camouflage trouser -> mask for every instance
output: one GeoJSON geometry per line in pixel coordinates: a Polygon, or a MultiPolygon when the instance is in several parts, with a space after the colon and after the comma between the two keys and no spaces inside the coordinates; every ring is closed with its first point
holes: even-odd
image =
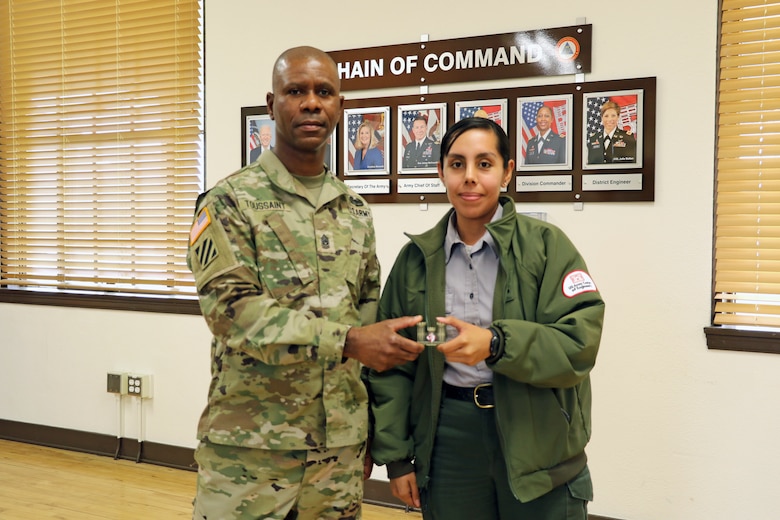
{"type": "Polygon", "coordinates": [[[193,520],[248,520],[253,519],[294,520],[322,520],[327,519],[360,520],[363,494],[363,463],[365,452],[365,444],[340,448],[290,451],[262,450],[212,444],[205,440],[196,448],[195,457],[198,465],[197,493],[194,502],[193,520]]]}

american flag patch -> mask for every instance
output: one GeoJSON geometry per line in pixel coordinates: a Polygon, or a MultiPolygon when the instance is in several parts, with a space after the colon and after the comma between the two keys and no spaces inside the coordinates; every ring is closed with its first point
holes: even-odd
{"type": "Polygon", "coordinates": [[[197,218],[193,224],[190,233],[190,245],[194,244],[203,232],[209,225],[211,221],[210,215],[208,211],[208,208],[204,208],[199,214],[197,218]]]}

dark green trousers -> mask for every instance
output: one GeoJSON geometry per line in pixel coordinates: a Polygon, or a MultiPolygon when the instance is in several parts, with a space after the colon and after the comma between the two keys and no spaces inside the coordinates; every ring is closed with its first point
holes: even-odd
{"type": "Polygon", "coordinates": [[[506,467],[497,432],[493,409],[478,409],[473,402],[445,399],[442,405],[433,453],[430,478],[428,488],[422,492],[421,500],[424,520],[587,520],[587,498],[592,497],[592,486],[587,466],[571,481],[530,502],[522,503],[515,498],[509,486],[506,467]]]}

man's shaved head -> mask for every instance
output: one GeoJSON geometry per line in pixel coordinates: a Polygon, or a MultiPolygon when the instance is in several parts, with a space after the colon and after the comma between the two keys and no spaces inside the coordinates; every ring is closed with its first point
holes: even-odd
{"type": "MultiPolygon", "coordinates": [[[[291,62],[301,60],[305,61],[314,60],[331,64],[333,69],[337,71],[337,66],[334,60],[325,52],[317,48],[309,46],[299,46],[284,51],[276,60],[273,68],[272,79],[272,88],[276,91],[279,77],[291,62]]],[[[340,90],[340,80],[336,86],[340,90]]]]}

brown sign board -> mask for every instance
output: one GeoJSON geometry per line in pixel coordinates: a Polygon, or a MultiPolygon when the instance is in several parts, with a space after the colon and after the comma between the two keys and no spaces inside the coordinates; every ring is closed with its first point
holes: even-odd
{"type": "Polygon", "coordinates": [[[590,72],[592,25],[573,26],[491,35],[345,50],[328,52],[337,63],[343,91],[429,85],[539,76],[567,75],[590,72]]]}

